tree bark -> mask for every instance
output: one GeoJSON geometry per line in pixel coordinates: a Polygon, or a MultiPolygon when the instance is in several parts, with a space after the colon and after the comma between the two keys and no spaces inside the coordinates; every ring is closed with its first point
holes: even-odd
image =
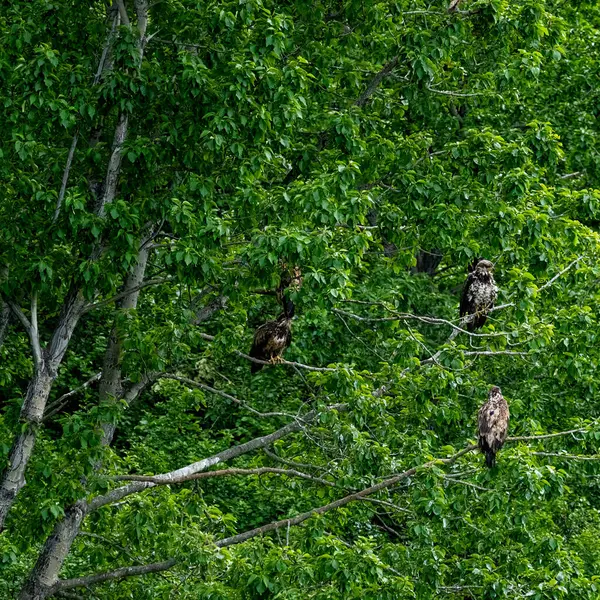
{"type": "Polygon", "coordinates": [[[0,348],[3,345],[8,329],[10,318],[10,307],[5,303],[1,301],[0,320],[0,348]]]}
{"type": "Polygon", "coordinates": [[[53,383],[57,376],[57,370],[62,361],[70,340],[86,303],[80,292],[70,293],[65,302],[59,323],[48,346],[43,352],[36,365],[33,377],[29,385],[21,410],[20,418],[23,428],[21,432],[16,438],[11,449],[7,466],[3,473],[0,483],[0,531],[2,531],[7,516],[20,490],[25,484],[25,472],[34,448],[38,430],[43,418],[46,405],[53,383]]]}
{"type": "MultiPolygon", "coordinates": [[[[83,520],[89,509],[88,505],[84,499],[65,510],[65,517],[56,524],[53,534],[47,539],[43,549],[19,596],[19,600],[43,600],[53,593],[52,588],[58,580],[58,575],[75,539],[79,532],[83,520]]],[[[116,323],[112,329],[104,360],[99,390],[99,401],[114,401],[122,396],[121,376],[123,334],[116,323]]],[[[136,308],[142,281],[145,273],[149,252],[144,240],[138,255],[138,262],[132,269],[125,283],[125,292],[131,291],[122,298],[120,310],[128,310],[136,308]]],[[[116,427],[114,423],[102,423],[103,434],[101,443],[107,446],[111,443],[116,427]]],[[[96,468],[101,468],[99,463],[96,468]]]]}
{"type": "Polygon", "coordinates": [[[54,532],[48,539],[39,557],[37,562],[19,595],[19,600],[43,600],[53,593],[53,587],[58,580],[57,576],[65,557],[68,553],[77,534],[87,509],[85,503],[81,502],[74,505],[67,510],[63,519],[57,523],[54,532]]]}
{"type": "MultiPolygon", "coordinates": [[[[43,352],[41,357],[36,356],[36,346],[32,338],[32,347],[36,364],[36,370],[21,411],[21,419],[24,423],[23,431],[16,439],[10,452],[9,463],[3,474],[0,483],[0,531],[2,531],[6,517],[19,491],[25,484],[25,471],[34,448],[37,430],[41,422],[52,385],[56,377],[58,369],[78,321],[84,310],[86,303],[80,290],[74,290],[65,300],[59,324],[47,349],[43,352]]],[[[128,116],[124,113],[120,113],[115,131],[111,155],[107,169],[103,193],[97,208],[97,214],[103,217],[106,205],[112,202],[115,198],[120,170],[122,146],[127,134],[128,124],[128,116]]],[[[148,17],[148,6],[146,0],[135,0],[138,24],[140,61],[143,55],[148,17]]],[[[98,244],[93,254],[94,259],[98,257],[102,250],[102,244],[98,244]]],[[[123,2],[118,2],[118,8],[124,10],[123,2]]],[[[31,331],[36,332],[32,321],[31,331]]],[[[103,51],[103,61],[107,58],[103,51]]]]}
{"type": "MultiPolygon", "coordinates": [[[[123,333],[115,322],[110,335],[109,342],[105,355],[99,387],[99,402],[110,402],[122,397],[123,393],[122,386],[122,357],[123,333]]],[[[147,245],[148,239],[143,239],[138,256],[138,261],[127,278],[124,291],[128,293],[122,298],[120,310],[131,310],[136,308],[147,264],[149,253],[147,245]]],[[[111,444],[116,427],[115,423],[102,423],[103,433],[102,444],[106,446],[111,444]]]]}

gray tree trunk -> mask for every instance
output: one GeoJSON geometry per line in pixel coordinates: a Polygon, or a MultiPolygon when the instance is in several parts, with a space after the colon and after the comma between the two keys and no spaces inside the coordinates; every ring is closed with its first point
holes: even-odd
{"type": "Polygon", "coordinates": [[[57,580],[56,574],[60,569],[65,557],[68,553],[80,527],[87,510],[86,503],[78,503],[67,509],[63,519],[58,522],[52,535],[48,538],[35,566],[20,593],[19,600],[43,600],[52,594],[52,589],[57,580]]]}
{"type": "Polygon", "coordinates": [[[78,292],[69,294],[65,302],[59,323],[48,346],[42,353],[40,362],[36,365],[33,377],[29,385],[21,410],[20,419],[23,426],[22,432],[17,436],[10,451],[8,464],[2,475],[0,483],[0,531],[2,531],[7,516],[20,490],[25,484],[25,471],[34,448],[38,429],[42,421],[45,408],[54,380],[78,321],[86,304],[82,295],[78,292]]]}
{"type": "MultiPolygon", "coordinates": [[[[58,576],[64,562],[79,531],[87,510],[87,503],[83,499],[65,511],[65,517],[56,524],[53,534],[47,539],[43,549],[19,596],[19,600],[43,600],[51,594],[53,585],[58,581],[58,576]]],[[[109,401],[119,399],[122,395],[121,380],[122,348],[123,336],[116,324],[112,329],[105,355],[99,390],[99,401],[109,401]]],[[[139,287],[143,280],[149,253],[147,246],[143,243],[138,255],[138,261],[127,278],[124,287],[125,295],[121,302],[120,310],[130,310],[136,308],[140,292],[139,287]]],[[[111,443],[116,427],[113,423],[102,423],[103,433],[102,444],[107,446],[111,443]]]]}
{"type": "Polygon", "coordinates": [[[8,327],[10,320],[10,309],[8,305],[4,302],[0,302],[1,309],[0,312],[0,347],[2,347],[8,331],[8,327]]]}

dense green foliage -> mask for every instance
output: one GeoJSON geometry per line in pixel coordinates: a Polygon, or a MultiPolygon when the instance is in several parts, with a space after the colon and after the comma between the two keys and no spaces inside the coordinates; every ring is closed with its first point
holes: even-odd
{"type": "Polygon", "coordinates": [[[146,489],[89,512],[59,574],[63,580],[173,559],[167,570],[94,584],[88,598],[204,598],[209,599],[600,598],[600,425],[598,267],[600,208],[600,9],[595,2],[551,0],[464,0],[450,11],[446,2],[289,1],[249,0],[201,2],[165,0],[151,4],[144,39],[139,42],[139,1],[125,0],[120,18],[116,3],[34,0],[5,3],[0,10],[0,298],[15,308],[7,327],[0,328],[0,468],[5,469],[14,438],[30,426],[38,434],[25,479],[0,536],[0,597],[17,597],[45,542],[70,506],[126,484],[115,476],[167,473],[298,422],[300,427],[276,441],[209,469],[287,469],[288,473],[232,473],[146,489]],[[89,304],[74,330],[38,428],[18,415],[36,366],[24,322],[38,321],[42,349],[60,322],[63,303],[77,289],[89,304]],[[284,264],[301,266],[304,283],[292,293],[297,313],[286,359],[301,364],[269,366],[251,378],[247,353],[255,327],[280,313],[274,293],[284,264]],[[577,434],[509,442],[498,455],[498,468],[486,471],[482,455],[469,451],[450,464],[426,462],[451,456],[475,441],[476,414],[491,385],[500,385],[511,409],[510,436],[534,436],[577,429],[577,434]],[[478,255],[495,261],[500,306],[477,337],[457,331],[459,294],[469,264],[478,255]],[[417,471],[360,501],[218,548],[224,539],[325,505],[414,467],[417,471]],[[113,337],[122,343],[116,354],[122,388],[115,394],[91,377],[105,370],[113,337]],[[105,198],[116,129],[128,118],[115,196],[105,198]],[[122,307],[128,275],[150,250],[137,303],[122,307]],[[63,197],[59,193],[74,135],[77,139],[63,197]],[[110,423],[117,425],[112,445],[105,435],[110,423]]]}

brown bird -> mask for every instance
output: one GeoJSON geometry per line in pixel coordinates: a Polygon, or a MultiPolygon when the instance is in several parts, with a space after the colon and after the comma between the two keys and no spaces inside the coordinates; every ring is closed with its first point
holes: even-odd
{"type": "Polygon", "coordinates": [[[466,324],[468,331],[473,331],[483,326],[487,319],[487,313],[493,307],[497,297],[498,288],[495,283],[492,273],[494,265],[490,261],[483,259],[477,259],[473,266],[470,268],[470,272],[463,288],[460,304],[460,317],[471,316],[470,320],[466,324]]]}
{"type": "MultiPolygon", "coordinates": [[[[276,320],[268,321],[256,329],[253,340],[253,343],[249,355],[254,358],[265,361],[269,361],[274,363],[282,359],[282,355],[286,348],[290,345],[292,340],[291,327],[291,323],[294,316],[295,308],[292,300],[286,300],[283,307],[283,311],[276,320]]],[[[251,373],[256,373],[265,365],[253,362],[251,366],[251,373]]]]}
{"type": "Polygon", "coordinates": [[[496,454],[502,447],[507,437],[510,414],[508,405],[501,392],[500,387],[494,386],[490,390],[487,402],[480,409],[478,415],[478,445],[481,452],[485,454],[486,462],[487,467],[491,468],[495,466],[496,454]]]}

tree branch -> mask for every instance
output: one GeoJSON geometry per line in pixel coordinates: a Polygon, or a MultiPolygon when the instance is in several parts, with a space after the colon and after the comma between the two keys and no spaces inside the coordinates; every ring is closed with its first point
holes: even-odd
{"type": "Polygon", "coordinates": [[[566,431],[549,434],[545,434],[528,436],[524,436],[508,437],[506,442],[515,442],[536,440],[553,438],[560,437],[577,433],[584,433],[589,431],[589,428],[579,428],[566,431]]]}
{"type": "MultiPolygon", "coordinates": [[[[331,487],[337,487],[336,483],[293,469],[285,469],[269,467],[258,467],[250,469],[234,468],[198,473],[183,477],[172,483],[183,483],[188,481],[218,477],[233,475],[261,475],[270,473],[302,478],[322,484],[331,487]]],[[[112,477],[116,481],[138,481],[155,483],[163,486],[165,482],[152,476],[123,475],[112,477]]]]}
{"type": "Polygon", "coordinates": [[[130,26],[130,22],[123,0],[115,0],[116,4],[118,8],[122,23],[126,26],[130,26]]]}
{"type": "Polygon", "coordinates": [[[93,383],[99,380],[101,376],[101,371],[93,376],[80,386],[64,394],[52,402],[47,403],[46,408],[46,412],[44,416],[44,421],[49,419],[62,409],[68,400],[70,398],[88,387],[93,383]]]}
{"type": "Polygon", "coordinates": [[[74,136],[69,151],[62,179],[61,186],[59,193],[53,219],[53,224],[57,221],[59,216],[64,198],[75,150],[78,142],[79,134],[79,128],[78,126],[74,136]]]}
{"type": "MultiPolygon", "coordinates": [[[[318,411],[313,410],[308,413],[274,432],[254,439],[242,444],[227,449],[212,456],[173,471],[154,476],[152,482],[143,481],[132,483],[123,487],[114,489],[104,495],[96,497],[89,501],[87,507],[89,512],[96,510],[106,505],[119,501],[128,496],[159,485],[178,483],[181,479],[206,470],[211,467],[255,450],[263,448],[292,433],[300,430],[318,416],[318,411]]],[[[344,411],[348,407],[344,404],[335,404],[326,408],[328,410],[344,411]]]]}
{"type": "Polygon", "coordinates": [[[171,373],[162,373],[155,378],[170,379],[184,383],[187,385],[201,389],[214,394],[219,395],[235,403],[259,417],[287,417],[296,418],[294,414],[281,412],[273,412],[263,413],[250,406],[246,403],[223,391],[193,380],[183,376],[179,376],[171,373]]]}
{"type": "Polygon", "coordinates": [[[542,285],[538,290],[538,293],[546,289],[552,285],[555,281],[570,269],[583,259],[583,256],[579,256],[566,267],[549,280],[546,284],[542,285]]]}
{"type": "Polygon", "coordinates": [[[31,324],[19,306],[15,302],[8,300],[4,300],[9,307],[13,313],[21,323],[29,335],[31,330],[31,324]]]}
{"type": "Polygon", "coordinates": [[[506,350],[496,351],[490,351],[484,350],[486,351],[464,351],[463,354],[465,356],[495,356],[499,355],[520,356],[528,356],[529,352],[505,351],[506,350]]]}
{"type": "Polygon", "coordinates": [[[369,84],[365,90],[354,103],[354,106],[363,107],[386,76],[390,74],[397,65],[400,57],[397,55],[387,63],[386,63],[369,84]]]}
{"type": "Polygon", "coordinates": [[[0,299],[0,304],[1,308],[0,313],[0,348],[3,344],[8,330],[10,320],[11,310],[7,303],[0,299]]]}
{"type": "Polygon", "coordinates": [[[125,567],[109,572],[78,578],[66,580],[59,580],[52,588],[52,594],[66,589],[71,589],[77,587],[85,587],[107,581],[120,579],[135,576],[164,571],[169,569],[176,565],[178,561],[174,559],[170,559],[165,561],[141,566],[135,566],[125,567]]]}
{"type": "MultiPolygon", "coordinates": [[[[391,487],[403,480],[416,474],[421,471],[426,470],[438,465],[455,463],[461,457],[478,449],[477,444],[471,444],[448,457],[433,459],[388,478],[377,484],[356,492],[347,495],[337,500],[289,518],[269,523],[262,526],[215,542],[216,547],[221,548],[238,544],[271,531],[299,525],[314,516],[324,514],[353,502],[363,500],[377,492],[391,487]]],[[[109,572],[78,578],[59,581],[53,586],[53,591],[85,586],[121,578],[168,570],[180,562],[174,558],[169,560],[142,566],[125,567],[109,572]]],[[[512,443],[523,441],[546,439],[581,432],[589,431],[589,427],[542,435],[508,437],[506,443],[512,443]]],[[[140,482],[141,484],[156,485],[152,483],[140,482]]],[[[458,483],[469,483],[452,479],[458,483]]]]}
{"type": "Polygon", "coordinates": [[[43,362],[41,345],[40,344],[38,324],[38,295],[37,291],[32,292],[30,310],[31,315],[30,328],[30,337],[34,361],[37,368],[40,368],[43,362]]]}
{"type": "Polygon", "coordinates": [[[483,96],[487,93],[480,92],[468,93],[464,93],[456,92],[448,90],[438,90],[428,85],[425,87],[430,91],[434,93],[456,97],[470,97],[483,96]]]}
{"type": "Polygon", "coordinates": [[[544,452],[531,452],[531,454],[536,456],[553,457],[569,460],[594,461],[600,460],[600,455],[595,455],[587,456],[556,453],[544,452]]]}
{"type": "Polygon", "coordinates": [[[87,305],[83,313],[85,313],[110,303],[116,302],[135,292],[139,291],[147,287],[162,284],[171,280],[168,278],[156,278],[147,280],[131,288],[117,294],[109,298],[87,305]]]}
{"type": "Polygon", "coordinates": [[[460,332],[468,335],[472,337],[498,337],[511,335],[511,332],[483,333],[474,333],[460,327],[448,320],[441,318],[424,316],[407,313],[397,313],[385,307],[388,311],[393,313],[394,317],[364,317],[340,309],[334,308],[331,310],[335,313],[347,316],[359,321],[372,322],[386,322],[395,321],[414,320],[433,325],[446,325],[460,332]]]}

